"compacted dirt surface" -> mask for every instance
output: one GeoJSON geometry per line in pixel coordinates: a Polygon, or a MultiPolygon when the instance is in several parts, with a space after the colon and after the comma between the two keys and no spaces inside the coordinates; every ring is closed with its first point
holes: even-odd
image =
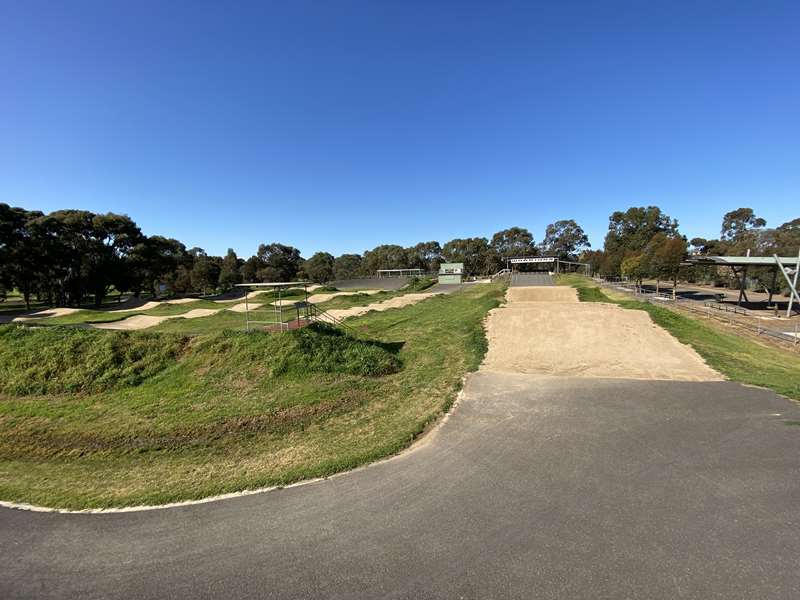
{"type": "Polygon", "coordinates": [[[394,297],[384,301],[361,306],[356,306],[344,309],[331,309],[325,313],[337,319],[343,319],[362,315],[371,311],[375,311],[379,312],[395,308],[399,308],[420,302],[438,294],[434,293],[422,292],[424,293],[410,293],[394,297]]]}
{"type": "Polygon", "coordinates": [[[612,304],[579,302],[575,289],[564,286],[511,287],[508,291],[506,305],[491,312],[487,320],[487,333],[489,348],[483,367],[486,371],[545,375],[698,381],[717,381],[723,378],[707,365],[693,349],[680,343],[666,331],[652,323],[648,314],[642,311],[626,310],[612,304]]]}
{"type": "Polygon", "coordinates": [[[98,329],[119,330],[138,330],[153,327],[169,319],[181,318],[186,319],[191,319],[205,317],[215,314],[223,309],[194,309],[182,314],[167,316],[141,315],[137,315],[117,321],[93,324],[91,326],[98,329]]]}

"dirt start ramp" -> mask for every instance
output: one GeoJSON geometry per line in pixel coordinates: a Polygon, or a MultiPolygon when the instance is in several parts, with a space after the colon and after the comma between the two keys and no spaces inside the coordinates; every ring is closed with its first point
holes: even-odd
{"type": "Polygon", "coordinates": [[[698,381],[716,381],[724,379],[706,364],[693,349],[680,343],[667,332],[653,323],[645,311],[627,310],[613,304],[578,302],[575,289],[564,286],[557,288],[509,288],[507,305],[491,311],[487,323],[488,351],[482,367],[482,371],[578,377],[698,381]],[[552,300],[545,300],[549,293],[552,300]]]}
{"type": "Polygon", "coordinates": [[[578,303],[577,289],[565,286],[534,286],[532,287],[512,287],[508,289],[507,296],[508,303],[516,304],[526,302],[563,302],[578,303]]]}

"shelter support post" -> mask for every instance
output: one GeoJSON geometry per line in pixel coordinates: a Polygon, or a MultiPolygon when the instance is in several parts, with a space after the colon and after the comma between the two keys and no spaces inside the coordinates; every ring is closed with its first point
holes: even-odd
{"type": "Polygon", "coordinates": [[[789,273],[783,266],[777,254],[774,255],[775,260],[777,265],[785,279],[789,287],[789,294],[790,296],[786,314],[787,318],[790,317],[794,301],[797,300],[799,307],[800,305],[800,294],[798,294],[797,286],[798,274],[800,271],[800,252],[798,252],[798,256],[794,271],[793,278],[791,278],[789,273]]]}
{"type": "Polygon", "coordinates": [[[742,298],[749,303],[749,299],[747,297],[745,289],[747,267],[744,267],[741,275],[737,271],[735,267],[731,266],[731,270],[739,283],[739,296],[737,301],[737,305],[741,305],[742,298]]]}
{"type": "Polygon", "coordinates": [[[776,268],[773,272],[773,276],[771,285],[768,291],[768,305],[771,305],[774,293],[776,289],[777,277],[778,270],[776,268]]]}

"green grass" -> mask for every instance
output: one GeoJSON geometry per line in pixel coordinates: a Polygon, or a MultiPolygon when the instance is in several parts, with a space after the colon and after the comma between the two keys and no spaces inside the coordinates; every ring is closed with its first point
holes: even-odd
{"type": "Polygon", "coordinates": [[[116,332],[109,334],[96,330],[65,328],[30,328],[19,326],[0,327],[0,372],[7,375],[0,380],[0,394],[19,396],[43,394],[84,393],[137,385],[173,364],[186,345],[187,339],[175,336],[158,336],[153,334],[116,332]]]}
{"type": "MultiPolygon", "coordinates": [[[[4,326],[0,340],[0,371],[11,376],[0,387],[0,499],[76,509],[169,502],[329,475],[395,453],[408,445],[451,405],[466,372],[477,368],[487,347],[480,321],[501,301],[503,290],[499,285],[474,286],[460,293],[437,297],[403,308],[365,315],[348,321],[357,332],[356,338],[326,327],[271,334],[216,330],[194,337],[158,332],[110,332],[58,327],[35,329],[4,326]]],[[[239,328],[244,315],[228,312],[239,328]]]]}
{"type": "Polygon", "coordinates": [[[580,301],[596,301],[614,303],[628,309],[645,310],[654,322],[668,331],[681,342],[694,348],[710,366],[732,380],[769,389],[793,399],[800,400],[800,355],[794,352],[759,343],[749,338],[723,331],[715,325],[700,319],[696,319],[670,309],[640,301],[610,297],[591,280],[580,275],[561,275],[557,283],[577,287],[580,301]]]}
{"type": "Polygon", "coordinates": [[[434,285],[437,281],[436,279],[428,277],[413,277],[409,282],[403,289],[405,291],[419,292],[427,289],[434,285]]]}

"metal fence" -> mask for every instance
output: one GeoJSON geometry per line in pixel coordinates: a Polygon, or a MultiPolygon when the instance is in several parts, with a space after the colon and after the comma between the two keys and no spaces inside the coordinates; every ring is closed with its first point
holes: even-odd
{"type": "Polygon", "coordinates": [[[758,336],[763,336],[800,350],[800,323],[796,322],[792,323],[780,320],[784,324],[780,330],[763,323],[764,317],[754,316],[753,312],[738,306],[733,306],[722,303],[706,301],[702,302],[673,296],[673,293],[656,292],[626,281],[595,278],[593,280],[602,287],[631,294],[635,299],[677,310],[685,311],[697,316],[715,320],[741,329],[758,336]]]}

